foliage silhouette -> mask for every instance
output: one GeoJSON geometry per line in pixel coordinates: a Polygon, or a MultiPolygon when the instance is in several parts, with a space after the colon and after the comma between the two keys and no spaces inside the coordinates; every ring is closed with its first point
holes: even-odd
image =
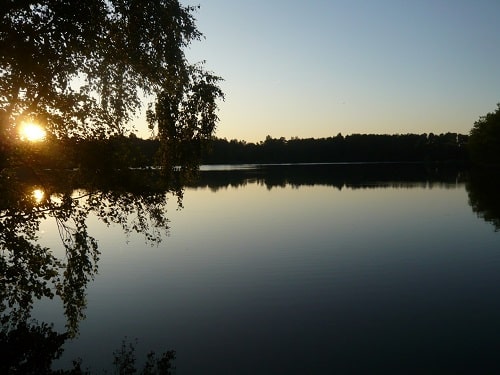
{"type": "Polygon", "coordinates": [[[3,374],[48,374],[52,373],[51,367],[53,360],[57,359],[63,353],[62,346],[67,338],[67,333],[60,334],[54,331],[52,326],[44,323],[40,324],[36,322],[22,322],[14,328],[9,330],[3,323],[0,333],[0,351],[2,359],[0,362],[0,372],[3,374]]]}
{"type": "MultiPolygon", "coordinates": [[[[21,323],[9,331],[4,326],[0,332],[0,350],[1,355],[0,370],[1,374],[48,375],[89,375],[93,373],[91,369],[82,370],[82,359],[76,359],[72,361],[72,368],[67,370],[52,370],[52,362],[59,358],[63,352],[63,346],[68,337],[67,333],[60,334],[54,331],[52,326],[45,323],[39,323],[35,321],[21,323]]],[[[167,350],[159,356],[152,351],[147,354],[146,361],[140,373],[144,375],[172,375],[175,370],[173,363],[177,357],[174,350],[167,350]]],[[[123,341],[121,347],[113,353],[113,363],[116,373],[122,375],[137,373],[138,368],[136,364],[135,347],[137,340],[134,344],[123,341]]]]}
{"type": "Polygon", "coordinates": [[[194,140],[199,143],[212,137],[217,121],[217,101],[224,98],[218,85],[221,79],[213,74],[204,70],[202,64],[189,64],[183,50],[193,41],[203,37],[196,27],[193,14],[197,7],[183,6],[176,0],[156,0],[145,2],[129,0],[82,0],[77,3],[67,0],[20,1],[5,0],[0,8],[0,156],[4,168],[7,159],[23,156],[17,131],[23,121],[37,121],[48,131],[47,141],[59,140],[70,144],[83,139],[106,139],[112,136],[123,135],[130,129],[130,122],[141,108],[144,96],[149,100],[146,119],[150,128],[162,143],[162,159],[167,167],[176,163],[182,155],[174,154],[180,146],[176,144],[194,140]]]}
{"type": "MultiPolygon", "coordinates": [[[[172,362],[176,359],[176,353],[172,350],[168,350],[159,357],[152,351],[147,354],[146,362],[140,374],[147,375],[159,374],[164,375],[170,375],[174,373],[175,369],[172,362]]],[[[134,374],[137,372],[135,351],[135,345],[132,343],[128,343],[124,340],[120,348],[114,352],[114,359],[113,363],[117,372],[124,375],[130,374],[134,374]]]]}
{"type": "MultiPolygon", "coordinates": [[[[183,6],[176,0],[154,0],[146,2],[131,0],[59,0],[23,1],[5,0],[0,7],[0,308],[3,343],[18,337],[62,344],[65,339],[77,335],[79,322],[85,317],[85,289],[97,272],[100,251],[97,241],[88,230],[87,219],[91,213],[107,224],[118,224],[126,233],[143,232],[146,242],[157,243],[168,228],[165,206],[168,192],[177,197],[178,205],[182,204],[182,179],[195,174],[199,164],[198,158],[205,142],[213,136],[217,121],[217,101],[224,97],[219,85],[221,78],[205,70],[202,63],[192,64],[187,61],[184,50],[191,42],[202,37],[196,26],[193,14],[197,7],[183,6]],[[130,122],[141,109],[145,97],[147,101],[146,119],[159,150],[157,161],[163,171],[131,184],[131,171],[125,170],[137,154],[123,142],[124,135],[131,130],[130,122]],[[35,299],[61,298],[67,322],[65,334],[54,334],[48,326],[27,324],[35,299]],[[56,222],[65,255],[60,259],[49,249],[38,244],[37,233],[43,220],[52,219],[56,222]],[[23,122],[38,122],[48,134],[44,143],[23,142],[18,131],[23,122]],[[59,170],[50,173],[42,169],[48,166],[59,170]],[[76,166],[81,168],[75,172],[62,171],[76,166]],[[34,197],[33,189],[42,192],[34,197]]],[[[57,358],[60,349],[48,344],[46,360],[39,371],[43,372],[52,358],[57,358]]],[[[140,143],[135,137],[128,137],[131,142],[140,143]]]]}
{"type": "Polygon", "coordinates": [[[78,333],[78,322],[84,318],[86,286],[96,273],[99,256],[98,243],[87,230],[86,218],[92,213],[108,224],[119,224],[126,233],[134,231],[144,233],[147,241],[158,242],[169,224],[164,211],[167,191],[173,192],[182,204],[181,177],[193,174],[198,165],[196,148],[185,149],[187,144],[202,148],[203,141],[211,138],[217,122],[217,100],[224,98],[219,86],[220,78],[204,70],[201,64],[189,64],[183,49],[202,36],[196,27],[193,13],[197,7],[183,6],[176,0],[156,0],[143,3],[130,0],[86,0],[76,3],[68,0],[20,1],[7,0],[0,7],[0,182],[0,277],[0,311],[12,327],[23,324],[29,316],[34,299],[60,297],[65,308],[68,336],[78,333]],[[149,99],[146,120],[161,145],[160,163],[163,167],[163,176],[155,176],[162,188],[152,192],[143,187],[138,190],[96,188],[96,183],[127,178],[123,173],[118,177],[108,176],[112,171],[127,165],[127,156],[120,140],[128,129],[130,121],[141,108],[143,95],[149,99]],[[57,259],[49,249],[37,244],[37,234],[41,221],[49,218],[55,219],[65,251],[65,259],[57,259]],[[26,121],[40,122],[48,133],[46,143],[32,144],[21,140],[17,129],[26,121]],[[75,167],[82,166],[79,172],[70,176],[53,176],[41,170],[48,165],[57,168],[75,167]],[[43,190],[44,196],[37,201],[30,191],[36,187],[43,190]],[[180,164],[181,172],[173,171],[180,164]]]}
{"type": "Polygon", "coordinates": [[[486,165],[500,165],[500,103],[499,103],[496,110],[481,117],[475,122],[473,127],[470,132],[469,142],[468,146],[472,161],[477,164],[486,165]]]}

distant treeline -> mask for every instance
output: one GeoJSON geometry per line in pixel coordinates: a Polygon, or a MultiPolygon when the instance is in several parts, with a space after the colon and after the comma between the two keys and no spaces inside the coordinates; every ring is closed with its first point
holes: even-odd
{"type": "MultiPolygon", "coordinates": [[[[310,138],[303,139],[295,138],[288,139],[267,137],[264,141],[256,143],[248,143],[244,141],[221,139],[216,138],[203,147],[184,145],[182,149],[203,150],[192,156],[203,164],[234,164],[247,163],[251,164],[288,163],[362,162],[457,162],[462,163],[468,161],[467,146],[468,136],[454,133],[447,133],[438,135],[431,134],[379,135],[369,135],[357,134],[316,139],[310,138]]],[[[34,147],[33,163],[42,166],[61,168],[88,167],[92,169],[113,169],[127,167],[141,167],[158,165],[157,155],[161,144],[153,139],[142,139],[132,135],[127,137],[121,136],[103,140],[74,141],[68,140],[64,142],[40,143],[34,147]]]]}
{"type": "Polygon", "coordinates": [[[431,134],[380,135],[372,134],[356,134],[344,136],[340,134],[334,137],[322,138],[317,139],[309,138],[304,139],[294,138],[287,140],[283,138],[276,139],[269,136],[263,142],[255,143],[247,143],[243,141],[219,139],[213,141],[210,153],[203,156],[203,161],[208,164],[237,163],[307,163],[330,162],[402,162],[467,161],[467,152],[466,147],[468,136],[455,133],[449,133],[437,135],[431,134]]]}

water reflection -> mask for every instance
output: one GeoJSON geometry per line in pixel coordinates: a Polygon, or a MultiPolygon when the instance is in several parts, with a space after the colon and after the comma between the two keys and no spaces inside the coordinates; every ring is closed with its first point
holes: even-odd
{"type": "Polygon", "coordinates": [[[463,169],[446,165],[438,166],[434,165],[416,164],[384,163],[360,164],[334,163],[336,164],[297,164],[275,165],[244,165],[229,171],[228,165],[223,168],[203,168],[199,178],[190,184],[191,187],[205,187],[215,191],[229,187],[242,187],[250,183],[255,183],[266,186],[268,190],[289,185],[293,187],[322,185],[334,187],[340,190],[344,188],[370,188],[393,187],[401,188],[430,187],[454,187],[457,183],[464,182],[465,176],[463,169]]]}
{"type": "Polygon", "coordinates": [[[470,173],[470,177],[461,170],[450,167],[435,167],[391,164],[387,165],[350,165],[267,166],[256,168],[246,168],[234,171],[214,169],[200,174],[198,181],[187,180],[180,175],[172,176],[167,180],[156,171],[123,171],[107,175],[98,174],[86,175],[81,172],[46,171],[34,180],[19,173],[0,176],[0,317],[1,321],[0,342],[0,353],[6,353],[8,361],[1,361],[0,370],[17,367],[21,372],[30,372],[28,365],[38,369],[49,368],[52,361],[60,356],[64,342],[78,334],[79,324],[85,317],[86,289],[97,274],[101,251],[98,240],[89,230],[88,220],[91,215],[106,223],[120,226],[125,234],[136,232],[144,235],[144,241],[157,245],[169,232],[169,222],[166,208],[169,195],[173,196],[178,206],[182,206],[184,186],[207,187],[213,190],[244,186],[249,183],[257,183],[272,189],[287,185],[292,187],[322,185],[338,189],[365,189],[391,187],[403,188],[426,187],[454,187],[466,181],[470,206],[481,217],[500,228],[500,203],[496,198],[500,179],[492,179],[490,175],[470,173]],[[66,320],[66,330],[61,333],[45,322],[33,322],[30,317],[34,302],[42,298],[62,300],[66,320]],[[64,257],[57,257],[52,250],[37,243],[41,220],[54,219],[64,251],[64,257]]]}
{"type": "Polygon", "coordinates": [[[9,353],[8,359],[2,360],[3,369],[19,369],[23,374],[28,365],[43,369],[50,365],[51,361],[59,356],[62,343],[68,338],[78,335],[79,323],[85,318],[86,298],[86,289],[97,273],[100,251],[97,240],[89,231],[87,222],[90,215],[98,218],[105,223],[119,225],[125,233],[142,233],[146,241],[153,244],[160,242],[169,229],[166,213],[167,194],[171,193],[182,204],[182,190],[179,179],[172,185],[159,175],[131,173],[126,171],[105,175],[86,175],[82,172],[50,171],[39,172],[34,176],[16,170],[5,171],[0,176],[0,354],[9,353]],[[53,299],[61,299],[66,319],[66,330],[63,334],[54,332],[51,326],[44,323],[32,322],[30,318],[34,302],[41,299],[53,299]],[[39,231],[41,222],[48,219],[55,220],[65,256],[56,256],[53,250],[39,244],[39,231]]]}
{"type": "Polygon", "coordinates": [[[473,210],[479,217],[492,224],[496,231],[500,231],[500,173],[495,171],[473,170],[470,173],[466,186],[469,198],[469,203],[473,210]]]}
{"type": "Polygon", "coordinates": [[[44,323],[22,321],[14,326],[9,326],[2,317],[2,329],[0,332],[0,351],[2,360],[0,362],[0,372],[3,374],[47,374],[51,373],[51,366],[52,362],[60,357],[63,351],[62,347],[68,337],[67,333],[59,333],[55,331],[51,325],[44,323]]]}

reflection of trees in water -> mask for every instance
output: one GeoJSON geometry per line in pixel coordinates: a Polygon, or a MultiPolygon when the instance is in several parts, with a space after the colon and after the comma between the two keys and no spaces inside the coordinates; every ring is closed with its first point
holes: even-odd
{"type": "MultiPolygon", "coordinates": [[[[263,184],[269,189],[280,186],[328,185],[337,188],[367,188],[377,186],[407,187],[455,184],[462,178],[459,169],[410,165],[384,165],[270,166],[239,171],[201,173],[196,184],[185,176],[192,176],[192,169],[166,176],[154,171],[130,171],[83,174],[83,172],[51,171],[33,173],[23,170],[0,173],[0,315],[1,319],[0,342],[0,353],[7,353],[9,361],[0,361],[0,372],[11,366],[32,365],[41,369],[50,367],[51,362],[59,356],[64,342],[78,333],[78,324],[85,316],[87,286],[97,273],[100,251],[97,240],[88,230],[87,223],[89,216],[96,216],[103,222],[120,226],[125,233],[141,233],[147,241],[155,245],[169,229],[169,222],[166,214],[167,197],[170,193],[177,198],[177,203],[182,206],[183,186],[208,187],[215,190],[229,186],[241,186],[252,181],[263,184]],[[30,321],[30,316],[35,300],[43,298],[61,298],[67,322],[66,332],[56,332],[49,324],[30,321]],[[54,220],[59,231],[65,256],[57,257],[50,249],[39,245],[37,235],[41,222],[48,219],[54,220]]],[[[118,358],[129,358],[131,351],[118,352],[118,358]]],[[[172,357],[171,353],[162,358],[168,364],[172,357]]]]}
{"type": "Polygon", "coordinates": [[[122,172],[105,176],[98,175],[84,176],[77,172],[39,173],[31,175],[27,171],[18,170],[1,173],[0,178],[0,309],[1,324],[0,345],[11,349],[1,353],[18,352],[11,353],[9,362],[21,364],[28,360],[41,366],[43,361],[51,361],[59,356],[62,343],[68,338],[77,335],[79,322],[85,317],[86,298],[86,287],[97,273],[99,256],[98,242],[88,230],[87,220],[91,214],[108,225],[117,224],[128,234],[134,232],[144,234],[146,242],[158,243],[169,229],[166,214],[167,192],[173,193],[181,204],[182,192],[180,181],[167,187],[166,180],[157,174],[142,172],[122,172]],[[29,323],[30,316],[35,300],[45,298],[52,299],[57,296],[61,299],[66,317],[66,332],[61,334],[55,332],[46,324],[29,323]],[[40,224],[46,219],[55,219],[64,251],[64,258],[56,257],[52,250],[37,243],[40,224]],[[38,357],[34,356],[35,351],[41,352],[38,357]],[[34,347],[29,346],[27,342],[33,342],[34,347]]]}
{"type": "MultiPolygon", "coordinates": [[[[45,374],[70,375],[92,374],[89,370],[83,370],[81,358],[73,360],[73,369],[52,371],[52,362],[60,357],[63,352],[62,347],[68,337],[68,333],[57,333],[50,324],[34,322],[21,322],[11,329],[7,329],[3,325],[0,334],[0,374],[26,374],[41,375],[45,374]]],[[[136,363],[135,346],[138,342],[128,343],[124,340],[120,348],[113,352],[113,364],[115,368],[115,373],[124,374],[136,374],[138,369],[136,363]]],[[[158,356],[154,351],[150,351],[147,355],[141,374],[161,374],[170,375],[175,368],[172,363],[176,358],[176,351],[169,350],[158,356]]]]}
{"type": "Polygon", "coordinates": [[[475,213],[484,220],[493,224],[496,231],[500,231],[500,197],[499,193],[500,189],[500,173],[496,171],[472,170],[466,185],[469,199],[469,203],[475,213]]]}
{"type": "Polygon", "coordinates": [[[214,191],[223,188],[244,186],[250,183],[263,185],[270,189],[278,187],[284,187],[288,185],[293,187],[321,185],[334,187],[338,189],[347,188],[356,189],[360,188],[385,187],[405,188],[438,186],[442,187],[453,186],[463,181],[463,172],[461,168],[448,165],[408,164],[399,163],[371,164],[347,164],[315,164],[265,165],[229,171],[223,170],[202,172],[198,181],[190,186],[197,187],[207,187],[214,191]]]}
{"type": "Polygon", "coordinates": [[[0,373],[5,374],[47,374],[51,372],[51,367],[52,361],[60,357],[63,351],[62,347],[68,336],[66,333],[61,334],[54,331],[52,326],[45,323],[38,324],[37,322],[20,322],[15,326],[7,328],[5,323],[2,319],[2,329],[0,332],[0,351],[2,360],[0,362],[0,373]]]}

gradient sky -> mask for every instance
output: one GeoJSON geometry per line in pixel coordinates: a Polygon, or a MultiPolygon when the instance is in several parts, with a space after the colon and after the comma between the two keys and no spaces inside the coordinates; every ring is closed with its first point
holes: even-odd
{"type": "Polygon", "coordinates": [[[206,60],[206,67],[226,79],[222,85],[227,100],[220,107],[217,136],[248,141],[264,140],[267,134],[273,137],[326,137],[338,134],[367,133],[432,133],[452,132],[467,133],[479,116],[495,110],[500,98],[500,0],[495,0],[286,0],[183,0],[184,5],[201,5],[196,15],[198,27],[206,39],[195,43],[187,50],[191,62],[206,60]]]}

